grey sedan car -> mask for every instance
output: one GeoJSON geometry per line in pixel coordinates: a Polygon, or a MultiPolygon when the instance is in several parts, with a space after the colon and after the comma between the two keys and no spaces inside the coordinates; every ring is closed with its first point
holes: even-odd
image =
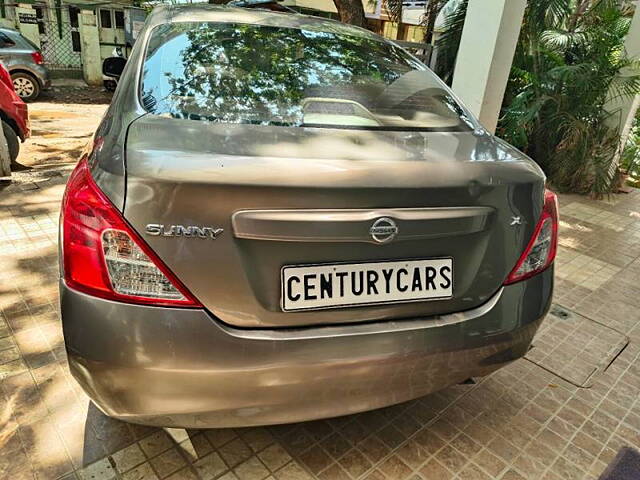
{"type": "Polygon", "coordinates": [[[61,311],[70,371],[99,408],[114,418],[150,425],[190,427],[229,427],[293,422],[349,414],[409,400],[495,370],[523,356],[551,303],[558,220],[555,195],[545,190],[545,178],[535,163],[505,142],[486,132],[451,92],[427,67],[393,43],[366,30],[308,16],[213,6],[163,6],[152,12],[124,69],[112,103],[68,183],[61,211],[61,311]]]}
{"type": "Polygon", "coordinates": [[[38,47],[17,31],[5,28],[0,28],[0,59],[11,75],[16,93],[26,102],[36,100],[42,91],[50,87],[49,71],[44,65],[43,57],[38,47]]]}

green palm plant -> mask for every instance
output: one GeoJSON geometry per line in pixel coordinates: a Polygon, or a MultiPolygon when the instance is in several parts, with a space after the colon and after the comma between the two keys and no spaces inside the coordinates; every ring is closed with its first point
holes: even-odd
{"type": "Polygon", "coordinates": [[[437,62],[435,67],[435,71],[447,84],[451,85],[452,78],[465,19],[468,5],[468,0],[462,0],[454,10],[445,18],[443,26],[443,33],[436,43],[437,55],[437,62]]]}
{"type": "Polygon", "coordinates": [[[455,68],[462,35],[462,30],[464,27],[464,21],[467,16],[467,8],[469,5],[469,0],[461,0],[445,17],[442,27],[442,33],[435,43],[435,50],[437,53],[437,61],[434,69],[440,78],[450,85],[453,79],[453,72],[455,68]]]}
{"type": "Polygon", "coordinates": [[[640,117],[636,117],[635,121],[627,140],[621,159],[621,167],[628,176],[628,183],[633,186],[640,187],[640,117]]]}
{"type": "MultiPolygon", "coordinates": [[[[619,112],[607,110],[608,101],[616,98],[632,96],[640,92],[640,64],[634,59],[629,58],[624,49],[624,41],[630,25],[630,13],[626,0],[529,0],[503,105],[498,134],[526,152],[540,164],[555,187],[561,190],[592,194],[598,196],[611,192],[617,185],[618,174],[616,161],[619,145],[615,117],[619,112]]],[[[448,45],[447,41],[454,42],[462,27],[456,23],[463,12],[454,12],[449,19],[459,32],[451,31],[443,39],[445,51],[457,51],[457,46],[448,45]]]]}
{"type": "Polygon", "coordinates": [[[613,98],[631,96],[640,91],[640,78],[637,62],[626,55],[624,41],[631,21],[618,0],[531,0],[526,13],[503,108],[499,134],[534,157],[548,174],[551,181],[561,190],[600,195],[610,192],[616,186],[617,172],[615,160],[618,148],[618,133],[612,118],[617,112],[607,111],[607,102],[613,98]]]}

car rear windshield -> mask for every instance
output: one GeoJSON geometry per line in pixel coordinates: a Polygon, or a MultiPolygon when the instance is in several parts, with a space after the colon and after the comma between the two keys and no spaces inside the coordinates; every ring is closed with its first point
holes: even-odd
{"type": "Polygon", "coordinates": [[[22,35],[20,35],[20,38],[28,45],[36,51],[40,52],[40,49],[36,44],[26,37],[22,35]]]}
{"type": "Polygon", "coordinates": [[[243,123],[263,125],[400,130],[459,131],[470,129],[470,122],[445,86],[425,66],[399,47],[366,33],[349,34],[349,29],[338,27],[329,31],[310,28],[290,28],[238,23],[195,22],[166,24],[155,28],[149,41],[142,73],[141,101],[149,112],[179,118],[226,123],[243,123]]]}

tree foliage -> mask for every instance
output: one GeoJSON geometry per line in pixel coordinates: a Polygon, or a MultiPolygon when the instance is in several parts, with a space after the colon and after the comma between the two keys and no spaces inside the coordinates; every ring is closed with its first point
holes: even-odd
{"type": "Polygon", "coordinates": [[[445,6],[448,0],[431,0],[427,2],[426,12],[423,17],[421,22],[425,29],[425,42],[431,43],[432,41],[435,25],[436,20],[440,12],[445,6]]]}
{"type": "Polygon", "coordinates": [[[621,167],[625,174],[628,175],[628,183],[636,187],[640,188],[640,118],[637,115],[628,137],[621,159],[621,167]]]}
{"type": "Polygon", "coordinates": [[[437,56],[437,63],[435,67],[436,72],[447,84],[451,85],[454,70],[461,38],[468,5],[468,0],[463,0],[456,9],[446,16],[443,26],[443,32],[436,44],[437,56]]]}

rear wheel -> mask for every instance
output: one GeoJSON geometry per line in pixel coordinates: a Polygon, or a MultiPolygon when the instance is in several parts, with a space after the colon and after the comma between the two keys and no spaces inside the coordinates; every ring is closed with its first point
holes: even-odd
{"type": "Polygon", "coordinates": [[[15,163],[19,153],[20,148],[20,144],[19,139],[16,133],[13,129],[7,122],[1,121],[2,125],[2,130],[6,139],[8,146],[11,163],[15,163]]]}
{"type": "Polygon", "coordinates": [[[103,83],[104,88],[108,91],[110,92],[114,92],[117,86],[117,82],[116,82],[113,80],[104,80],[103,83]]]}
{"type": "Polygon", "coordinates": [[[13,82],[14,89],[23,101],[28,102],[34,101],[40,95],[40,86],[37,79],[33,76],[27,73],[21,72],[11,74],[13,82]]]}

